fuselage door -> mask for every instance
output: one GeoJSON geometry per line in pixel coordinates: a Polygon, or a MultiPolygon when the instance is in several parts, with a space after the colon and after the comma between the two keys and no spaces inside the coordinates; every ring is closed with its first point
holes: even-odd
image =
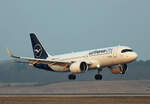
{"type": "Polygon", "coordinates": [[[113,57],[117,57],[117,52],[118,48],[116,47],[114,48],[113,49],[113,57]]]}

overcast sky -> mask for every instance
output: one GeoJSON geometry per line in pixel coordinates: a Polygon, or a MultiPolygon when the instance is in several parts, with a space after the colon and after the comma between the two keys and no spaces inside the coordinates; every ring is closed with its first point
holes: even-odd
{"type": "Polygon", "coordinates": [[[53,55],[58,54],[75,51],[79,51],[113,46],[120,45],[124,45],[132,47],[139,55],[139,59],[146,60],[150,59],[150,0],[0,0],[0,60],[6,60],[10,59],[6,52],[5,47],[9,47],[13,52],[15,54],[21,56],[26,56],[33,57],[31,45],[29,35],[30,32],[34,32],[38,33],[38,36],[42,42],[45,48],[53,55]]]}

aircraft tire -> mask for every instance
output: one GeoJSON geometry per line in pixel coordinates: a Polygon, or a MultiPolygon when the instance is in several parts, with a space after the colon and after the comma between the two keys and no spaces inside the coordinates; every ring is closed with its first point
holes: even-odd
{"type": "Polygon", "coordinates": [[[102,80],[102,75],[100,74],[96,74],[95,76],[95,80],[102,80]]]}
{"type": "Polygon", "coordinates": [[[69,80],[75,80],[76,79],[76,75],[72,74],[71,73],[68,77],[69,80]]]}

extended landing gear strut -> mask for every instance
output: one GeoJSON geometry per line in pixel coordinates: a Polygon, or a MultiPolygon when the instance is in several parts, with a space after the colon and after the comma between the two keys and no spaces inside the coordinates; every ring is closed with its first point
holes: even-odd
{"type": "Polygon", "coordinates": [[[99,73],[103,70],[102,69],[98,69],[98,74],[95,75],[95,80],[102,80],[102,75],[99,73]]]}
{"type": "Polygon", "coordinates": [[[69,80],[75,80],[76,79],[76,75],[74,74],[70,74],[68,77],[69,80]]]}
{"type": "Polygon", "coordinates": [[[126,70],[128,69],[127,64],[123,64],[122,67],[122,74],[125,74],[126,70]]]}

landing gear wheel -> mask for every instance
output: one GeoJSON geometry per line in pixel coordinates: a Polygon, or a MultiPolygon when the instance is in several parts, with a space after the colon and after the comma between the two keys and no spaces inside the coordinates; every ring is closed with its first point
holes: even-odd
{"type": "Polygon", "coordinates": [[[72,74],[71,73],[68,77],[69,80],[75,80],[76,79],[76,75],[72,74]]]}
{"type": "Polygon", "coordinates": [[[126,64],[125,63],[122,67],[123,71],[122,69],[122,74],[126,74],[125,73],[127,69],[128,68],[126,64]]]}
{"type": "Polygon", "coordinates": [[[100,74],[96,74],[95,77],[96,80],[102,80],[102,75],[100,74]]]}

